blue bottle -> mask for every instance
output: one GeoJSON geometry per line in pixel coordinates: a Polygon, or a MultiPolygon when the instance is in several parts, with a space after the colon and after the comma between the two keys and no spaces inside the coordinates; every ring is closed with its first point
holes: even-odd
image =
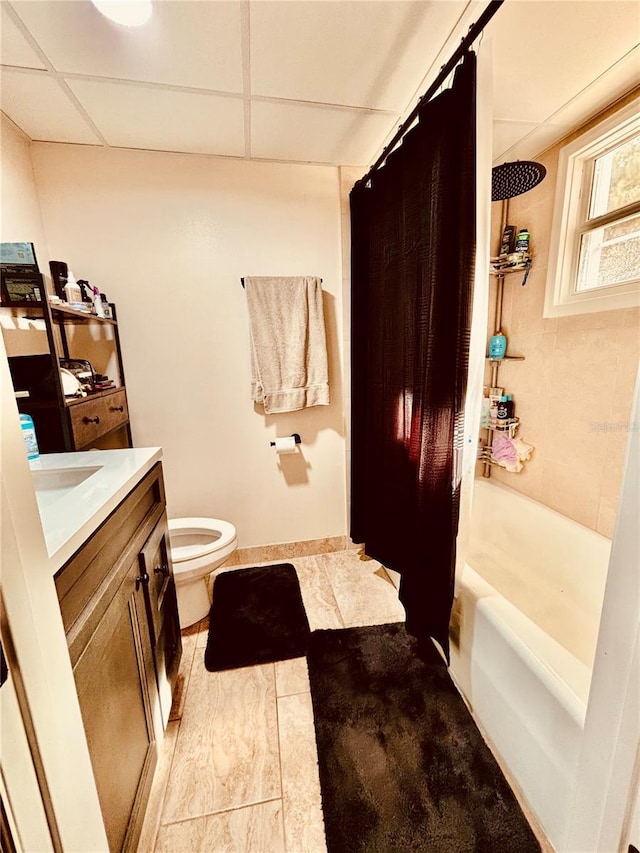
{"type": "Polygon", "coordinates": [[[506,338],[502,333],[500,329],[496,334],[491,337],[489,348],[489,358],[496,360],[502,360],[505,356],[507,343],[506,338]]]}
{"type": "Polygon", "coordinates": [[[24,441],[27,452],[27,456],[29,460],[37,459],[39,456],[39,451],[33,419],[28,414],[20,414],[20,422],[24,441]]]}

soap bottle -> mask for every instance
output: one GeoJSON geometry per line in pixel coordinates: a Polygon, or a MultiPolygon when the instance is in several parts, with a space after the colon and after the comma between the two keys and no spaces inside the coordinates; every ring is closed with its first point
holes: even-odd
{"type": "Polygon", "coordinates": [[[507,404],[508,398],[507,396],[503,396],[498,404],[497,409],[497,421],[506,421],[508,418],[508,413],[507,404]]]}
{"type": "Polygon", "coordinates": [[[31,460],[39,458],[39,451],[33,419],[28,414],[20,414],[20,422],[23,438],[27,453],[27,458],[31,460]]]}
{"type": "Polygon", "coordinates": [[[504,405],[506,409],[506,417],[508,421],[514,418],[514,403],[511,395],[506,395],[505,401],[504,405]]]}
{"type": "Polygon", "coordinates": [[[67,303],[82,302],[82,291],[75,278],[73,271],[69,270],[66,284],[64,287],[64,291],[67,303]]]}
{"type": "Polygon", "coordinates": [[[505,257],[514,251],[516,225],[506,225],[503,232],[499,255],[505,257]]]}
{"type": "Polygon", "coordinates": [[[517,236],[515,248],[515,252],[520,252],[528,255],[529,251],[530,239],[530,234],[527,228],[525,228],[520,230],[517,236]]]}
{"type": "Polygon", "coordinates": [[[502,360],[505,356],[507,343],[506,338],[500,329],[490,338],[489,353],[490,359],[497,360],[502,360]]]}

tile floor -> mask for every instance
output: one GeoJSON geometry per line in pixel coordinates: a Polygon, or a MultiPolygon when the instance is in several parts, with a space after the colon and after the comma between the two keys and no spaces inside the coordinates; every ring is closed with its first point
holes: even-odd
{"type": "MultiPolygon", "coordinates": [[[[172,853],[236,853],[318,853],[326,850],[312,709],[305,658],[216,673],[206,672],[203,660],[208,628],[206,620],[183,632],[183,655],[177,695],[160,755],[138,851],[172,853]]],[[[293,558],[311,629],[352,627],[404,620],[404,611],[385,569],[353,550],[293,558]]]]}

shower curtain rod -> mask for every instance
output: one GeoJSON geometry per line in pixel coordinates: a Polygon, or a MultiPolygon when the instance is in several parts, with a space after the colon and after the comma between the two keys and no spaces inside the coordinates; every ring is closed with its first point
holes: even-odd
{"type": "Polygon", "coordinates": [[[505,0],[491,0],[478,20],[470,26],[467,34],[461,41],[459,46],[446,64],[441,69],[437,77],[401,125],[394,136],[365,175],[355,183],[358,185],[367,184],[374,172],[378,170],[415,120],[421,107],[428,102],[458,63],[460,59],[481,33],[502,5],[505,0]]]}

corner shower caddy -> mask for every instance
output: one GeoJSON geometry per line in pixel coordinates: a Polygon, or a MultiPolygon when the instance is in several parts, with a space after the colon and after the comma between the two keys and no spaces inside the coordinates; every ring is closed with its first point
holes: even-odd
{"type": "MultiPolygon", "coordinates": [[[[507,267],[500,269],[491,266],[489,273],[496,277],[496,299],[494,321],[494,334],[501,329],[502,323],[503,301],[505,277],[517,273],[525,275],[522,282],[524,286],[532,264],[532,260],[529,256],[525,265],[516,267],[507,267]]],[[[481,452],[479,459],[483,464],[483,476],[487,478],[491,477],[491,466],[497,464],[491,460],[491,450],[493,443],[494,432],[498,431],[497,426],[481,427],[486,433],[486,437],[481,446],[481,452]]],[[[506,355],[501,359],[494,359],[487,355],[486,360],[491,363],[491,374],[490,387],[498,387],[498,379],[500,364],[506,361],[525,361],[525,355],[506,355]]],[[[515,436],[519,426],[520,421],[518,417],[512,417],[507,423],[507,430],[499,430],[508,432],[511,437],[515,436]]]]}

